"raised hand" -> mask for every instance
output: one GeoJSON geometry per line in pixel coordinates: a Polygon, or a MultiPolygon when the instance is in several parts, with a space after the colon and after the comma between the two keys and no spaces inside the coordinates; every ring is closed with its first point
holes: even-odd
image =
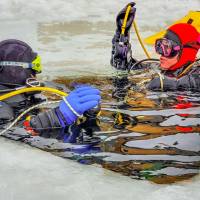
{"type": "Polygon", "coordinates": [[[131,7],[127,20],[126,26],[123,28],[125,28],[125,32],[124,35],[127,36],[130,30],[132,24],[134,20],[136,11],[135,4],[136,3],[132,2],[130,3],[123,8],[118,14],[116,18],[117,30],[119,32],[121,32],[123,23],[124,21],[125,16],[126,12],[127,9],[130,4],[131,7]]]}

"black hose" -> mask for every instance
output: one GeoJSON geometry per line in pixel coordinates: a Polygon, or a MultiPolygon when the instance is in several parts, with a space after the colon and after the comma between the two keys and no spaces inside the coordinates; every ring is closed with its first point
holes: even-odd
{"type": "Polygon", "coordinates": [[[135,63],[134,62],[134,66],[133,64],[130,69],[127,71],[129,72],[137,65],[141,64],[143,62],[150,61],[159,62],[159,59],[149,58],[151,59],[144,59],[139,61],[135,63]]]}

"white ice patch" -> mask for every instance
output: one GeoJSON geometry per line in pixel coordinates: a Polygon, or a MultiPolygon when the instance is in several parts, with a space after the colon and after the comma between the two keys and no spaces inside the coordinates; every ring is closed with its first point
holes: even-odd
{"type": "Polygon", "coordinates": [[[164,136],[159,137],[151,139],[145,140],[135,140],[125,143],[125,146],[129,147],[145,149],[165,149],[169,147],[172,147],[180,149],[180,150],[193,151],[197,152],[200,151],[200,134],[198,133],[191,133],[189,134],[180,134],[164,136]]]}
{"type": "Polygon", "coordinates": [[[191,174],[195,173],[193,174],[199,173],[199,170],[197,169],[191,169],[179,168],[171,167],[167,167],[159,170],[153,171],[151,171],[151,175],[156,175],[163,174],[171,176],[178,176],[176,175],[180,176],[186,174],[191,174]]]}
{"type": "Polygon", "coordinates": [[[110,162],[115,162],[132,161],[151,161],[149,160],[156,161],[156,160],[158,161],[160,160],[165,161],[169,160],[170,161],[184,162],[189,163],[197,161],[200,161],[200,156],[191,156],[173,155],[126,155],[115,153],[103,152],[101,153],[89,154],[95,157],[104,157],[103,160],[110,162]]]}
{"type": "MultiPolygon", "coordinates": [[[[181,109],[173,109],[157,110],[140,111],[132,111],[120,109],[120,112],[126,114],[130,115],[131,116],[152,116],[156,115],[157,117],[157,115],[166,116],[172,116],[178,114],[200,114],[200,107],[191,107],[193,108],[181,109]]],[[[108,108],[104,109],[107,110],[119,112],[119,109],[106,109],[108,108]]]]}
{"type": "Polygon", "coordinates": [[[9,141],[0,137],[1,146],[0,144],[0,199],[5,200],[34,200],[38,199],[45,200],[60,200],[64,199],[77,200],[79,199],[84,200],[113,199],[120,200],[125,197],[129,200],[135,199],[135,195],[139,196],[146,191],[150,192],[160,187],[149,183],[140,181],[139,183],[129,178],[95,166],[82,165],[70,160],[60,158],[49,153],[27,146],[22,143],[9,141]]]}
{"type": "Polygon", "coordinates": [[[143,200],[199,200],[200,196],[200,193],[196,191],[200,188],[199,187],[198,183],[190,183],[186,188],[184,184],[182,185],[172,185],[166,186],[162,188],[152,192],[153,193],[150,193],[148,197],[143,198],[143,200]]]}
{"type": "Polygon", "coordinates": [[[175,115],[175,116],[170,117],[166,120],[161,123],[160,122],[160,126],[173,126],[177,125],[182,126],[196,126],[200,125],[200,118],[186,118],[175,115]]]}
{"type": "Polygon", "coordinates": [[[123,199],[130,200],[158,200],[162,199],[167,200],[198,200],[200,193],[199,189],[200,177],[197,177],[191,182],[182,183],[174,185],[158,185],[150,183],[147,181],[138,181],[98,167],[81,165],[73,161],[63,159],[46,152],[28,146],[18,142],[14,142],[1,138],[0,139],[1,144],[0,147],[0,199],[5,200],[33,200],[37,199],[60,200],[64,199],[83,200],[99,200],[104,199],[113,200],[111,199],[119,200],[123,199]]]}

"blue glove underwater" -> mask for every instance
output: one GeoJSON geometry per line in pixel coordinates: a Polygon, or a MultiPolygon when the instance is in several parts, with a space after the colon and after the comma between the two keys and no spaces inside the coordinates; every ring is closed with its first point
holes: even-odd
{"type": "Polygon", "coordinates": [[[60,101],[59,109],[62,114],[64,118],[63,120],[60,116],[59,119],[60,120],[62,125],[65,124],[64,121],[64,119],[67,123],[67,125],[70,125],[76,121],[78,117],[82,116],[83,113],[88,110],[93,108],[98,105],[101,99],[100,92],[99,90],[93,87],[89,86],[83,86],[73,90],[66,98],[65,96],[61,102],[60,101]]]}

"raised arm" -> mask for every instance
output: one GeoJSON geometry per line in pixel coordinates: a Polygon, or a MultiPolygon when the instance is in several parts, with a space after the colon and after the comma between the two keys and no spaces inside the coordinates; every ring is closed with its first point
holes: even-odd
{"type": "Polygon", "coordinates": [[[134,1],[133,2],[129,4],[119,12],[116,18],[116,24],[117,28],[113,38],[112,41],[112,46],[111,61],[111,65],[117,69],[120,70],[128,70],[135,61],[132,57],[131,45],[129,41],[129,37],[130,31],[135,15],[136,10],[134,1]],[[127,18],[127,22],[125,19],[126,18],[127,10],[128,6],[131,6],[127,18]],[[126,23],[124,23],[124,19],[126,21],[126,23]]]}

